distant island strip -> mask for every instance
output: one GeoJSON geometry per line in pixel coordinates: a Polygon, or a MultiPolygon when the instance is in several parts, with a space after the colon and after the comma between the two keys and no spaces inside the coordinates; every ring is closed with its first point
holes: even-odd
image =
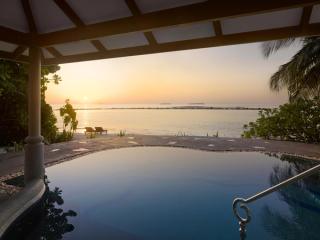
{"type": "MultiPolygon", "coordinates": [[[[79,108],[75,108],[75,110],[117,110],[121,109],[126,110],[130,109],[135,110],[264,110],[269,109],[271,108],[255,107],[222,107],[204,106],[174,106],[170,107],[107,107],[79,108]]],[[[60,109],[56,109],[54,110],[58,110],[60,109]]]]}

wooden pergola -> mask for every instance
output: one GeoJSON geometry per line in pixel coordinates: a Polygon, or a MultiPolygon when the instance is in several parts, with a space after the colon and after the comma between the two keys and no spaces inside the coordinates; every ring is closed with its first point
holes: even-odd
{"type": "Polygon", "coordinates": [[[233,0],[218,1],[188,0],[91,0],[1,0],[0,17],[0,57],[17,61],[28,62],[32,61],[27,49],[32,46],[41,47],[41,61],[43,65],[83,61],[181,50],[210,47],[296,37],[318,35],[320,31],[320,1],[312,0],[245,0],[241,1],[233,0]]]}
{"type": "MultiPolygon", "coordinates": [[[[14,61],[30,63],[28,90],[29,131],[27,139],[25,163],[25,180],[27,184],[43,179],[44,170],[43,163],[44,155],[40,124],[40,70],[42,65],[58,64],[129,56],[210,47],[265,41],[293,37],[314,36],[320,34],[320,0],[226,0],[222,1],[204,0],[0,0],[0,58],[14,61]]],[[[6,221],[4,213],[1,220],[6,221]]],[[[7,212],[8,217],[12,213],[7,212]]],[[[0,237],[2,232],[0,225],[0,237]]]]}

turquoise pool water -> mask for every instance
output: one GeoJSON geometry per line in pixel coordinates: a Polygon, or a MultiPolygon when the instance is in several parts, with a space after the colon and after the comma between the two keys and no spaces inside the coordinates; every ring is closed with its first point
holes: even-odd
{"type": "MultiPolygon", "coordinates": [[[[67,162],[47,168],[46,173],[50,182],[51,203],[46,205],[50,209],[42,216],[44,220],[33,229],[29,235],[35,236],[35,232],[39,235],[47,237],[42,239],[56,239],[47,236],[60,236],[64,239],[115,239],[186,240],[239,239],[238,224],[232,212],[232,202],[235,197],[248,197],[306,169],[314,165],[314,162],[257,153],[238,152],[234,153],[222,153],[163,147],[138,147],[105,151],[92,154],[67,162]]],[[[252,212],[252,221],[247,228],[247,239],[320,239],[320,199],[319,176],[313,176],[249,205],[252,212]]]]}

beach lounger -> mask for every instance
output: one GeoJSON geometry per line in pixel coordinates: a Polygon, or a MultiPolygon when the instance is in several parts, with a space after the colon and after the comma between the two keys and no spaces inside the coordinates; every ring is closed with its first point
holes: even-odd
{"type": "Polygon", "coordinates": [[[94,136],[96,132],[92,127],[85,127],[85,133],[84,131],[85,135],[89,134],[90,136],[94,136]]]}
{"type": "Polygon", "coordinates": [[[109,130],[104,129],[101,127],[95,127],[95,132],[98,133],[102,134],[104,131],[107,135],[107,131],[109,130]]]}

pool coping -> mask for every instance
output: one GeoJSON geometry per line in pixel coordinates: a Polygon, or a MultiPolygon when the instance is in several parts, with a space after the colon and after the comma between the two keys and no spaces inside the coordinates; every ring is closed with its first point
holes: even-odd
{"type": "Polygon", "coordinates": [[[12,225],[15,222],[26,212],[33,206],[41,200],[45,192],[46,187],[43,179],[36,179],[27,184],[19,193],[15,194],[13,198],[8,199],[0,204],[0,240],[12,225]]]}
{"type": "MultiPolygon", "coordinates": [[[[188,149],[197,151],[214,152],[224,152],[228,153],[237,152],[250,152],[255,153],[268,154],[285,155],[293,157],[301,158],[312,161],[320,161],[320,157],[309,156],[307,155],[295,154],[287,152],[275,151],[252,150],[243,149],[243,150],[238,149],[232,150],[213,150],[201,148],[196,148],[185,146],[181,146],[175,145],[177,146],[165,145],[143,145],[137,144],[139,145],[125,146],[116,146],[118,147],[100,149],[92,150],[84,152],[58,159],[58,160],[47,163],[44,164],[45,168],[53,166],[62,163],[66,162],[85,156],[99,152],[111,150],[130,148],[143,147],[156,147],[175,148],[188,149]]],[[[18,177],[24,174],[24,170],[21,170],[14,173],[8,174],[9,175],[0,176],[0,182],[2,182],[13,178],[18,177]]],[[[0,202],[0,209],[1,207],[1,200],[0,202]]]]}
{"type": "MultiPolygon", "coordinates": [[[[237,152],[248,152],[266,154],[270,154],[285,155],[293,157],[301,158],[312,161],[320,161],[320,157],[316,157],[305,155],[295,154],[287,152],[274,151],[252,150],[245,150],[247,149],[241,150],[237,149],[233,150],[213,150],[202,148],[193,148],[193,147],[174,145],[176,146],[166,145],[144,145],[136,144],[138,145],[128,146],[121,146],[110,148],[101,149],[93,150],[85,152],[59,159],[59,160],[48,163],[45,164],[45,168],[69,161],[88,155],[99,152],[111,150],[130,148],[143,147],[144,147],[148,148],[153,147],[176,148],[187,149],[198,151],[213,152],[224,152],[228,153],[237,152]]],[[[2,177],[0,177],[0,182],[2,179],[2,177]]],[[[18,172],[23,174],[22,170],[21,172],[18,172]]]]}
{"type": "MultiPolygon", "coordinates": [[[[159,135],[147,135],[129,134],[122,137],[115,135],[104,135],[91,139],[78,134],[75,139],[71,141],[52,144],[45,146],[45,160],[44,165],[47,167],[67,161],[96,152],[120,148],[139,147],[166,147],[183,148],[213,152],[256,152],[274,154],[285,154],[291,156],[304,158],[310,160],[320,161],[320,144],[308,144],[304,143],[275,140],[251,139],[218,137],[196,136],[181,136],[159,135]],[[211,142],[216,147],[209,147],[211,142]],[[304,151],[300,149],[306,149],[309,151],[304,151]]],[[[0,173],[0,182],[19,176],[23,174],[23,161],[24,155],[21,153],[12,153],[11,156],[0,155],[0,165],[18,160],[20,161],[20,167],[15,163],[14,169],[4,174],[6,166],[3,166],[0,173]]]]}

